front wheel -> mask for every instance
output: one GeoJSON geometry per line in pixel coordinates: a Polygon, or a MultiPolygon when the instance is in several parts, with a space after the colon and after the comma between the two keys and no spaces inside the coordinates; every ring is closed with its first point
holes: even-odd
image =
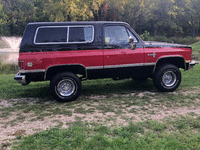
{"type": "Polygon", "coordinates": [[[50,89],[51,93],[55,99],[61,102],[65,102],[74,100],[80,95],[81,91],[81,81],[75,74],[68,72],[63,72],[54,76],[50,82],[50,89]]]}
{"type": "Polygon", "coordinates": [[[181,73],[179,69],[174,65],[170,64],[167,64],[158,68],[154,75],[153,82],[156,88],[161,91],[166,92],[172,92],[176,90],[179,86],[181,82],[181,73]]]}

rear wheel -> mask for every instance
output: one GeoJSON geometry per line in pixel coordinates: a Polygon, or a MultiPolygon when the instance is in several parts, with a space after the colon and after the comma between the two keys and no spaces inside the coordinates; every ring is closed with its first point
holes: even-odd
{"type": "Polygon", "coordinates": [[[179,86],[181,82],[181,73],[179,69],[174,65],[170,64],[167,64],[158,68],[154,75],[153,82],[156,88],[161,91],[166,92],[171,92],[176,90],[179,86]]]}
{"type": "Polygon", "coordinates": [[[61,102],[65,102],[74,100],[80,95],[81,91],[81,81],[75,74],[68,72],[63,72],[58,74],[53,77],[50,83],[50,89],[52,94],[55,99],[61,102]]]}

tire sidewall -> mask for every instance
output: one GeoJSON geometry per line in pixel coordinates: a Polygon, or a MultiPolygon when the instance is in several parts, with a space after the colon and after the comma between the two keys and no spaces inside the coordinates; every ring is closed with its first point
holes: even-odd
{"type": "Polygon", "coordinates": [[[153,82],[154,80],[154,84],[157,89],[163,92],[172,92],[176,90],[179,86],[181,82],[181,73],[179,69],[175,66],[175,65],[167,64],[163,66],[158,69],[155,74],[154,78],[153,82]],[[173,85],[168,87],[168,86],[165,85],[162,81],[163,75],[167,72],[169,71],[172,71],[176,76],[176,81],[173,85]]]}
{"type": "Polygon", "coordinates": [[[51,81],[50,84],[50,89],[52,94],[55,99],[61,102],[67,102],[75,100],[80,94],[81,92],[81,82],[80,80],[75,74],[67,72],[63,72],[65,73],[60,73],[54,76],[51,81]],[[64,96],[60,95],[57,89],[57,87],[58,83],[62,81],[63,80],[65,79],[68,79],[72,81],[73,82],[75,86],[75,90],[74,91],[71,95],[67,96],[64,96]]]}

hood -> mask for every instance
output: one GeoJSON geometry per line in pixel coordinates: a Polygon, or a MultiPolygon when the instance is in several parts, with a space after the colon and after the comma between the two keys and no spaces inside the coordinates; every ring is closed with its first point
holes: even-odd
{"type": "Polygon", "coordinates": [[[149,48],[153,47],[151,48],[156,47],[171,47],[178,48],[176,47],[187,48],[191,48],[191,46],[187,45],[176,44],[170,43],[161,42],[149,41],[144,41],[144,46],[145,48],[149,48]]]}

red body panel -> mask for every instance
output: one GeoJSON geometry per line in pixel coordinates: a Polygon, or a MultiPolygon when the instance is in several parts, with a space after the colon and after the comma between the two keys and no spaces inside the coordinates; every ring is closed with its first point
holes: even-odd
{"type": "Polygon", "coordinates": [[[85,66],[83,67],[88,67],[103,66],[103,54],[102,50],[80,50],[78,51],[66,51],[48,52],[40,52],[24,53],[20,53],[19,56],[19,61],[24,61],[25,66],[25,70],[44,69],[46,69],[51,66],[61,65],[70,64],[79,64],[85,66]],[[32,67],[28,67],[27,64],[28,62],[32,62],[33,64],[33,66],[32,67]]]}
{"type": "Polygon", "coordinates": [[[186,61],[190,60],[191,62],[191,49],[189,48],[180,48],[176,47],[178,48],[170,47],[160,47],[158,48],[145,48],[144,51],[145,59],[145,63],[156,63],[160,58],[169,57],[183,57],[185,60],[186,61]],[[151,54],[155,53],[155,59],[151,54]],[[149,55],[150,53],[150,57],[149,55]]]}
{"type": "Polygon", "coordinates": [[[70,64],[79,64],[84,66],[85,67],[97,67],[121,65],[132,64],[155,63],[161,58],[166,57],[183,57],[186,61],[190,61],[191,59],[191,49],[187,48],[178,48],[166,47],[163,47],[159,48],[136,48],[135,50],[127,49],[116,49],[94,50],[90,50],[68,51],[46,52],[19,53],[19,61],[24,61],[24,66],[25,66],[24,70],[46,69],[51,66],[70,64]],[[28,68],[27,63],[32,61],[33,65],[34,66],[28,68]],[[155,53],[155,56],[152,56],[153,53],[155,53]]]}
{"type": "Polygon", "coordinates": [[[143,48],[136,48],[135,50],[127,49],[107,49],[103,50],[104,56],[104,66],[117,65],[133,64],[144,63],[144,53],[143,48]]]}

